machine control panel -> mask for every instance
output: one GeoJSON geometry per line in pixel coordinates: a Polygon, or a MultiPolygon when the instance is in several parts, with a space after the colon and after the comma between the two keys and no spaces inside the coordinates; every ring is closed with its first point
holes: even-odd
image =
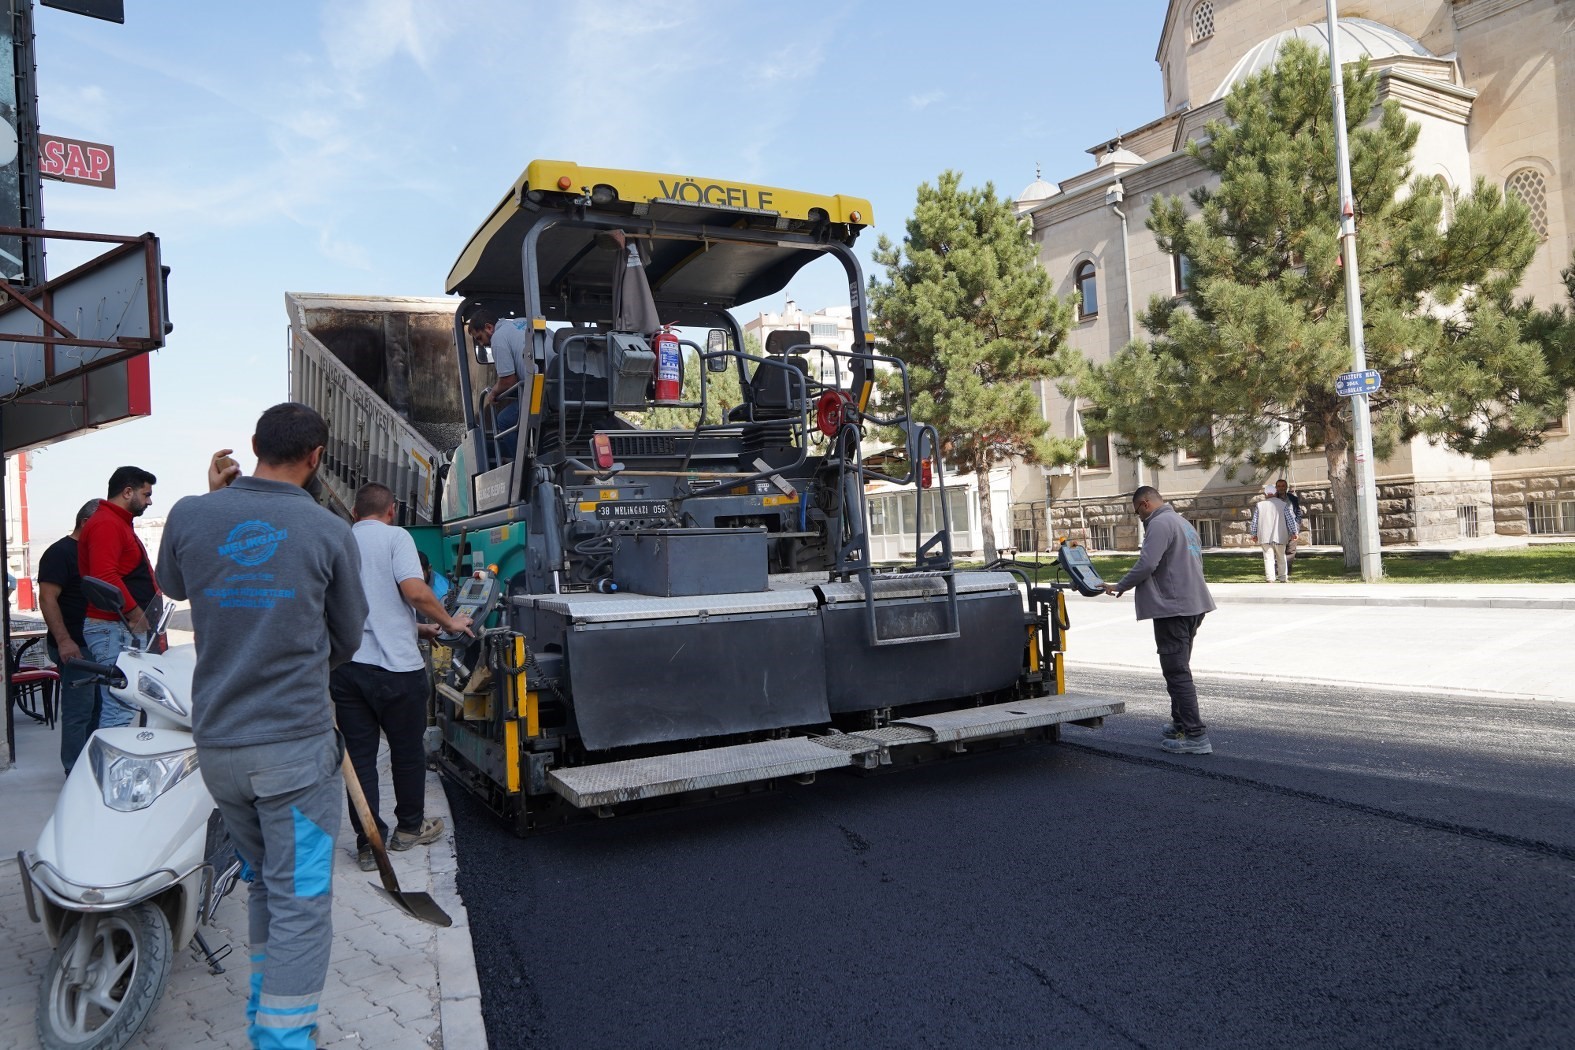
{"type": "MultiPolygon", "coordinates": [[[[452,615],[468,615],[476,631],[497,606],[500,596],[500,588],[496,576],[489,572],[481,570],[475,572],[460,584],[453,599],[452,615]]],[[[439,641],[449,644],[464,638],[463,634],[445,634],[439,634],[439,641]]]]}

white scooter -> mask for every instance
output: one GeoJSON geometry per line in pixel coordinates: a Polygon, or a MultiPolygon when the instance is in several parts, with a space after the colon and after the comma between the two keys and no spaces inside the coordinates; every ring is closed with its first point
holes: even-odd
{"type": "MultiPolygon", "coordinates": [[[[35,849],[17,854],[30,918],[42,922],[55,950],[42,977],[37,1010],[37,1033],[46,1050],[117,1050],[133,1038],[154,1008],[168,980],[175,948],[191,945],[216,975],[229,946],[212,951],[197,928],[211,922],[221,900],[234,888],[242,866],[198,769],[190,715],[195,653],[190,644],[154,654],[135,641],[111,666],[71,660],[63,673],[92,676],[122,702],[142,708],[144,725],[96,730],[70,774],[35,849]]],[[[98,608],[119,608],[121,592],[103,581],[88,576],[82,580],[84,594],[98,608]]],[[[161,611],[149,610],[153,638],[162,634],[173,607],[165,602],[161,611]]]]}

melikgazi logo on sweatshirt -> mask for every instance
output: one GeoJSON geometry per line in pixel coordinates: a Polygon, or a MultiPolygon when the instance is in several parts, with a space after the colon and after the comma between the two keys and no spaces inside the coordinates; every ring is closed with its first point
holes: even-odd
{"type": "MultiPolygon", "coordinates": [[[[217,553],[244,567],[255,567],[268,562],[276,553],[280,544],[288,539],[288,530],[257,520],[250,520],[235,526],[217,549],[217,553]]],[[[237,574],[224,579],[226,586],[206,589],[204,594],[225,608],[248,608],[271,609],[281,600],[292,600],[295,596],[295,589],[266,586],[275,579],[269,572],[237,574]]]]}
{"type": "Polygon", "coordinates": [[[226,542],[218,547],[218,553],[233,560],[238,564],[249,567],[263,564],[273,557],[280,543],[288,538],[288,531],[259,520],[249,520],[238,525],[228,534],[226,542]]]}

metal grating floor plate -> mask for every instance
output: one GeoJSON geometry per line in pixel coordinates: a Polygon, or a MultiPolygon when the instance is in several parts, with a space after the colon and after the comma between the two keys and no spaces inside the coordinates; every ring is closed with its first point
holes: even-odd
{"type": "Polygon", "coordinates": [[[551,771],[547,777],[551,787],[575,806],[585,808],[766,779],[796,775],[849,765],[849,754],[823,746],[808,738],[799,737],[588,766],[573,767],[551,771]]]}
{"type": "MultiPolygon", "coordinates": [[[[876,600],[930,597],[948,594],[946,579],[937,576],[916,574],[893,574],[874,577],[871,585],[876,600]]],[[[954,576],[958,595],[1013,590],[1017,585],[1016,579],[1008,572],[960,571],[954,576]]],[[[828,604],[864,601],[864,592],[861,584],[854,580],[845,582],[822,582],[817,588],[828,604]]]]}
{"type": "Polygon", "coordinates": [[[1072,694],[911,717],[878,729],[813,737],[797,737],[601,764],[556,769],[547,774],[550,787],[578,808],[587,808],[850,766],[856,755],[911,744],[955,742],[1013,733],[1040,726],[1122,713],[1125,702],[1072,694]]]}
{"type": "Polygon", "coordinates": [[[812,590],[781,589],[758,592],[718,594],[694,596],[657,597],[625,593],[607,595],[591,592],[579,592],[542,596],[535,599],[538,607],[570,618],[578,623],[593,623],[682,618],[709,615],[714,616],[808,611],[816,609],[819,601],[812,590]]]}
{"type": "Polygon", "coordinates": [[[901,724],[921,727],[932,732],[937,744],[1009,733],[1045,725],[1116,714],[1124,711],[1124,702],[1073,694],[1064,694],[1056,697],[1028,699],[1010,703],[971,708],[903,719],[901,724]]]}

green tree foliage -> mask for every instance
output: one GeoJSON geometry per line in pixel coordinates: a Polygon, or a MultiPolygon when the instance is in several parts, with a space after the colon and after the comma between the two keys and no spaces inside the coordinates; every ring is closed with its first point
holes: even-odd
{"type": "MultiPolygon", "coordinates": [[[[706,408],[703,423],[710,424],[725,423],[728,411],[742,402],[741,386],[735,362],[730,361],[728,371],[719,373],[707,372],[695,353],[689,347],[684,347],[682,397],[685,402],[698,402],[701,398],[702,375],[706,386],[706,408]]],[[[629,413],[629,419],[645,429],[692,429],[700,422],[698,409],[663,406],[639,413],[629,413]]],[[[746,333],[744,352],[758,356],[762,353],[759,341],[752,333],[746,333]]],[[[697,341],[704,344],[704,333],[699,333],[697,341]]],[[[685,338],[696,338],[696,333],[685,333],[685,338]]]]}
{"type": "MultiPolygon", "coordinates": [[[[1029,228],[988,182],[982,189],[961,189],[959,172],[945,171],[935,183],[919,186],[916,205],[900,247],[882,235],[873,259],[886,270],[885,282],[873,277],[869,288],[874,330],[885,352],[906,362],[913,396],[913,418],[936,426],[947,465],[977,476],[986,559],[995,557],[988,474],[992,465],[1015,456],[1029,463],[1062,464],[1078,458],[1079,442],[1050,437],[1035,382],[1064,374],[1060,353],[1070,322],[1070,307],[1054,296],[1050,278],[1039,264],[1029,228]]],[[[896,373],[881,375],[884,404],[900,395],[896,373]]]]}
{"type": "Polygon", "coordinates": [[[1539,310],[1530,302],[1521,303],[1516,308],[1527,338],[1540,346],[1546,358],[1550,372],[1561,390],[1575,389],[1575,255],[1572,255],[1571,264],[1561,272],[1569,304],[1556,304],[1548,310],[1539,310]]]}
{"type": "MultiPolygon", "coordinates": [[[[1177,197],[1156,197],[1147,223],[1164,251],[1185,255],[1191,264],[1191,287],[1176,300],[1153,299],[1140,321],[1153,340],[1134,340],[1104,366],[1083,365],[1065,392],[1092,400],[1124,453],[1157,465],[1161,456],[1183,447],[1210,463],[1264,470],[1285,465],[1296,438],[1323,449],[1350,566],[1359,560],[1350,402],[1335,395],[1335,377],[1352,367],[1339,239],[1338,184],[1327,56],[1300,41],[1291,41],[1273,69],[1236,85],[1226,101],[1226,120],[1212,122],[1188,150],[1219,182],[1191,193],[1192,209],[1177,197]]],[[[1413,177],[1410,161],[1420,131],[1391,99],[1377,109],[1379,81],[1364,61],[1344,71],[1367,364],[1383,373],[1383,390],[1370,398],[1376,455],[1383,457],[1416,435],[1476,458],[1537,445],[1544,426],[1562,411],[1568,382],[1551,370],[1545,351],[1522,330],[1525,316],[1511,301],[1538,244],[1525,207],[1480,180],[1469,195],[1454,192],[1436,177],[1413,177]]]]}

